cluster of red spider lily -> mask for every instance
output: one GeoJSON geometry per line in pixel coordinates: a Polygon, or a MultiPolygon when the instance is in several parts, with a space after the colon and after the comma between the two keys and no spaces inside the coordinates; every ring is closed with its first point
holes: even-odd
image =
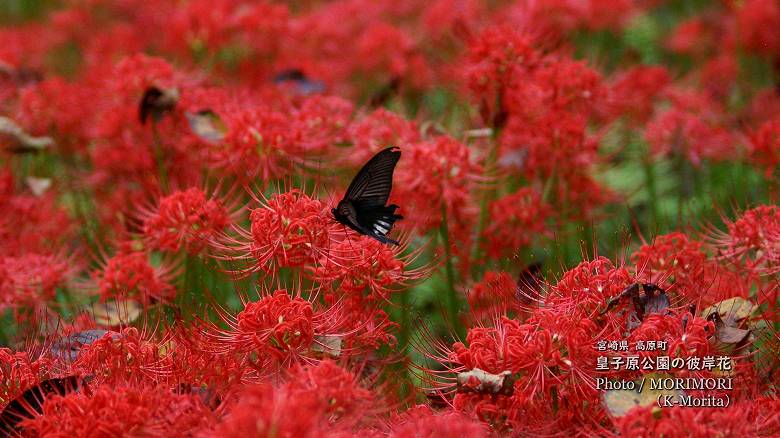
{"type": "Polygon", "coordinates": [[[776,204],[780,141],[780,4],[775,0],[688,2],[657,0],[477,1],[351,0],[284,2],[233,0],[67,0],[41,3],[31,18],[11,14],[0,23],[0,313],[0,436],[362,436],[427,437],[498,436],[777,436],[780,432],[780,316],[777,311],[780,270],[780,208],[776,204]],[[391,199],[404,217],[390,234],[402,244],[387,245],[343,226],[331,214],[354,172],[379,150],[400,147],[391,199]],[[599,380],[636,383],[644,378],[726,379],[732,389],[634,390],[603,388],[599,380]],[[663,357],[689,364],[726,357],[713,367],[603,368],[634,356],[646,362],[663,357]],[[661,396],[729,398],[728,407],[658,407],[661,396]],[[664,342],[664,350],[639,348],[664,342]]]}

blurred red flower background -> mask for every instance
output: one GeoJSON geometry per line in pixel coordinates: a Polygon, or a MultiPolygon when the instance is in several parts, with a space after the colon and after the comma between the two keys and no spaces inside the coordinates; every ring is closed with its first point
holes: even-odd
{"type": "Polygon", "coordinates": [[[780,436],[780,206],[780,0],[589,0],[509,1],[447,0],[303,0],[295,2],[232,0],[6,0],[0,7],[0,393],[0,436],[220,437],[757,436],[780,436]],[[390,200],[404,217],[391,233],[400,245],[386,245],[341,225],[331,213],[356,171],[371,157],[388,146],[401,148],[390,200]],[[630,384],[655,379],[729,382],[728,388],[623,389],[604,386],[605,381],[630,384]],[[728,399],[728,406],[659,406],[663,396],[728,399]]]}

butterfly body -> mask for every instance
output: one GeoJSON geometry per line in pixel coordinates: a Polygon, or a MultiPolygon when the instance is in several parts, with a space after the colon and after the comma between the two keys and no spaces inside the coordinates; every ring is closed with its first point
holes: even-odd
{"type": "Polygon", "coordinates": [[[145,124],[147,119],[151,117],[155,122],[159,122],[165,114],[172,111],[175,107],[179,99],[179,93],[177,89],[161,89],[151,85],[145,92],[139,105],[139,119],[141,124],[145,124]]]}
{"type": "Polygon", "coordinates": [[[397,245],[400,243],[386,236],[395,222],[404,217],[394,213],[399,208],[396,204],[385,205],[389,197],[392,186],[392,175],[401,153],[397,147],[385,149],[374,156],[358,173],[350,185],[344,197],[332,211],[336,220],[361,234],[371,237],[383,243],[391,243],[397,245]]]}

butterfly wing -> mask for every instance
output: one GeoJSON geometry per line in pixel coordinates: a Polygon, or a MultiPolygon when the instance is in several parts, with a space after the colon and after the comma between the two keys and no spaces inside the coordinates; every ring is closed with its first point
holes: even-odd
{"type": "Polygon", "coordinates": [[[4,409],[0,412],[0,436],[21,436],[20,431],[19,424],[26,419],[34,418],[42,413],[42,406],[45,399],[53,395],[57,395],[64,396],[72,392],[80,391],[80,386],[85,380],[72,376],[68,376],[63,378],[55,378],[44,380],[37,385],[27,389],[23,393],[6,405],[4,409]]]}
{"type": "Polygon", "coordinates": [[[395,147],[390,147],[378,153],[367,162],[355,177],[347,190],[344,199],[349,201],[358,209],[363,209],[373,207],[384,207],[389,198],[392,187],[392,180],[394,169],[400,158],[401,153],[399,148],[395,147]]]}
{"type": "Polygon", "coordinates": [[[398,242],[387,237],[387,235],[396,221],[403,217],[394,213],[398,206],[396,205],[389,206],[374,207],[363,209],[357,207],[357,216],[356,221],[362,232],[378,240],[383,243],[391,243],[399,246],[398,242]]]}
{"type": "Polygon", "coordinates": [[[400,244],[386,236],[391,229],[395,221],[403,217],[394,213],[398,205],[385,206],[392,188],[392,180],[394,169],[400,158],[400,149],[392,147],[381,151],[369,160],[357,174],[348,188],[344,198],[339,204],[339,208],[334,210],[335,217],[341,222],[349,226],[362,234],[367,235],[383,243],[400,244]]]}

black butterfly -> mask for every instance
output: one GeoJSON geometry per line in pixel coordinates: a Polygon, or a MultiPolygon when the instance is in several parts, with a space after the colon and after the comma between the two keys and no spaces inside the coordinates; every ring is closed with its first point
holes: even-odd
{"type": "Polygon", "coordinates": [[[155,121],[160,121],[165,113],[173,110],[179,98],[178,90],[174,89],[162,89],[152,86],[145,91],[143,96],[139,105],[139,119],[142,125],[146,123],[146,120],[150,117],[155,121]]]}
{"type": "Polygon", "coordinates": [[[56,395],[64,396],[70,393],[79,391],[86,379],[81,379],[74,376],[69,376],[62,378],[54,378],[42,381],[41,383],[26,390],[20,395],[9,403],[5,407],[0,414],[0,436],[21,436],[19,424],[26,419],[29,419],[41,414],[43,409],[42,406],[46,398],[56,395]]]}
{"type": "Polygon", "coordinates": [[[296,69],[288,69],[280,72],[273,77],[273,83],[280,85],[291,85],[294,91],[302,95],[307,95],[321,93],[326,89],[325,84],[321,81],[310,79],[302,70],[296,69]]]}
{"type": "Polygon", "coordinates": [[[391,229],[395,221],[404,218],[394,213],[398,206],[394,204],[386,206],[392,187],[392,177],[395,166],[400,159],[401,151],[396,146],[382,150],[378,153],[365,164],[352,181],[344,197],[332,212],[336,220],[360,233],[371,237],[383,243],[400,244],[386,236],[391,229]]]}

